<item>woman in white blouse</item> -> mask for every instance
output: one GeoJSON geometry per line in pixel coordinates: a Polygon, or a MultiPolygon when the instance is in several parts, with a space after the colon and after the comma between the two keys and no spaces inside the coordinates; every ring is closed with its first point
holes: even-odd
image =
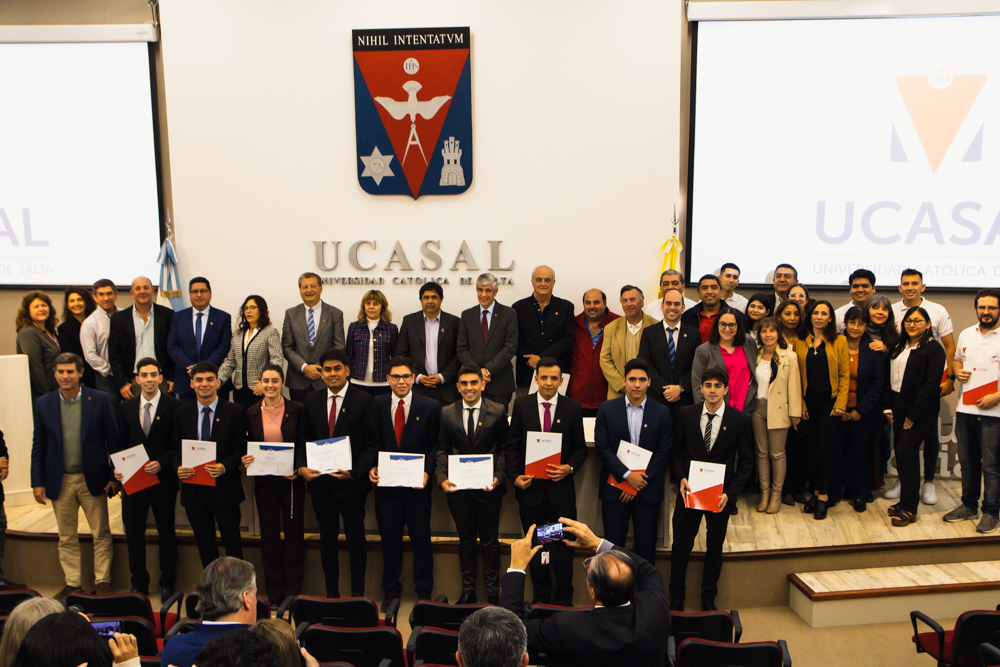
{"type": "Polygon", "coordinates": [[[265,366],[272,364],[279,365],[284,371],[286,364],[282,350],[280,333],[270,322],[266,301],[258,295],[249,295],[241,307],[236,331],[233,336],[229,352],[220,369],[219,376],[220,383],[224,383],[231,378],[234,386],[233,401],[246,408],[260,401],[263,394],[263,388],[260,383],[262,373],[265,366]]]}

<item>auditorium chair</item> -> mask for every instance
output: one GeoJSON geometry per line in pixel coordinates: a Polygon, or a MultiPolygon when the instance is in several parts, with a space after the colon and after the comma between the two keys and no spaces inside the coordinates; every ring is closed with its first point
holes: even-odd
{"type": "Polygon", "coordinates": [[[322,625],[309,625],[301,635],[301,644],[320,663],[334,661],[348,662],[355,667],[407,667],[401,635],[395,627],[351,628],[339,628],[322,625]]]}
{"type": "Polygon", "coordinates": [[[979,645],[979,651],[981,662],[984,667],[1000,667],[1000,649],[993,643],[985,643],[985,642],[979,645]]]}
{"type": "Polygon", "coordinates": [[[154,627],[147,619],[136,616],[112,617],[92,617],[95,621],[108,622],[120,621],[122,625],[122,633],[135,635],[138,651],[140,656],[151,657],[158,656],[163,647],[164,640],[156,638],[154,627]]]}
{"type": "Polygon", "coordinates": [[[744,643],[727,643],[693,638],[684,640],[678,645],[677,658],[673,663],[675,667],[731,667],[735,665],[742,667],[791,667],[791,660],[785,640],[744,643]]]}
{"type": "Polygon", "coordinates": [[[145,594],[134,592],[116,593],[102,595],[76,592],[69,594],[63,601],[67,608],[77,605],[89,616],[98,617],[120,617],[131,616],[145,618],[153,626],[156,639],[163,639],[179,618],[183,593],[177,592],[162,604],[158,615],[153,613],[153,608],[149,598],[145,594]],[[176,605],[177,609],[175,613],[170,612],[171,607],[176,605]]]}
{"type": "Polygon", "coordinates": [[[725,643],[739,643],[743,629],[738,611],[734,610],[730,612],[717,610],[704,612],[671,612],[671,618],[670,637],[668,641],[668,656],[671,662],[675,662],[677,645],[686,639],[696,638],[725,643]]]}
{"type": "Polygon", "coordinates": [[[419,627],[411,632],[407,645],[407,656],[411,666],[432,664],[457,666],[456,653],[458,649],[458,632],[434,627],[419,627]]]}
{"type": "MultiPolygon", "coordinates": [[[[186,617],[193,620],[200,620],[200,614],[197,610],[197,604],[200,599],[200,592],[196,591],[192,591],[186,596],[185,605],[186,617]]],[[[257,596],[257,620],[266,620],[272,618],[270,604],[266,598],[257,596]]]]}
{"type": "Polygon", "coordinates": [[[455,605],[447,604],[447,598],[442,597],[437,600],[418,600],[415,604],[409,617],[409,623],[412,629],[424,626],[438,628],[447,630],[458,631],[462,623],[466,618],[480,609],[490,606],[486,603],[478,603],[455,605]]]}
{"type": "Polygon", "coordinates": [[[371,598],[365,597],[339,598],[326,598],[303,595],[285,599],[277,611],[277,617],[285,619],[297,627],[303,623],[324,625],[338,627],[353,627],[366,628],[384,626],[395,627],[399,608],[400,601],[397,597],[390,604],[382,619],[378,606],[371,598]],[[291,615],[286,619],[286,613],[291,615]]]}
{"type": "Polygon", "coordinates": [[[0,591],[0,615],[9,615],[15,606],[24,600],[36,597],[40,597],[39,593],[31,589],[17,589],[15,590],[8,590],[0,591]]]}
{"type": "Polygon", "coordinates": [[[564,606],[540,603],[536,604],[526,605],[527,613],[527,618],[541,620],[552,616],[558,613],[567,612],[588,611],[593,609],[593,606],[585,607],[580,607],[564,606]]]}
{"type": "Polygon", "coordinates": [[[915,644],[917,653],[927,653],[936,659],[938,667],[950,667],[960,665],[980,665],[979,644],[992,641],[994,633],[1000,632],[1000,611],[992,610],[984,611],[976,610],[963,613],[956,621],[953,630],[945,631],[938,623],[922,612],[911,611],[910,616],[914,633],[912,639],[915,644]],[[918,633],[917,620],[931,628],[932,632],[918,633]]]}

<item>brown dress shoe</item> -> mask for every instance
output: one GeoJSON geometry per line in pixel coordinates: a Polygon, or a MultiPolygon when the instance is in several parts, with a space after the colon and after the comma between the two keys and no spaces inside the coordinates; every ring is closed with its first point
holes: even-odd
{"type": "Polygon", "coordinates": [[[111,583],[103,582],[99,582],[96,586],[96,593],[100,595],[105,595],[114,593],[110,584],[111,583]]]}
{"type": "Polygon", "coordinates": [[[82,587],[74,586],[67,585],[57,593],[53,598],[54,600],[61,601],[65,599],[69,594],[82,591],[82,587]]]}

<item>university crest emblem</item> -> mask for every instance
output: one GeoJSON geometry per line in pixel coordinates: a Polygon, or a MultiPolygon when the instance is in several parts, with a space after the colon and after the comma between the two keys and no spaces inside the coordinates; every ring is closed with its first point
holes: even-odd
{"type": "Polygon", "coordinates": [[[471,66],[469,27],[371,30],[354,30],[353,39],[358,176],[361,187],[371,195],[404,194],[415,198],[428,194],[460,194],[469,188],[472,178],[471,66]]]}

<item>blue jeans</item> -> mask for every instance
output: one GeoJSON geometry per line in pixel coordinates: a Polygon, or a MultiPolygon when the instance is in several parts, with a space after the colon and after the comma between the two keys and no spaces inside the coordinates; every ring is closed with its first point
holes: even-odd
{"type": "Polygon", "coordinates": [[[978,510],[981,487],[980,479],[982,476],[984,489],[982,511],[995,517],[1000,513],[1000,418],[962,413],[957,413],[955,425],[958,450],[958,457],[962,470],[962,503],[974,511],[978,510]]]}

